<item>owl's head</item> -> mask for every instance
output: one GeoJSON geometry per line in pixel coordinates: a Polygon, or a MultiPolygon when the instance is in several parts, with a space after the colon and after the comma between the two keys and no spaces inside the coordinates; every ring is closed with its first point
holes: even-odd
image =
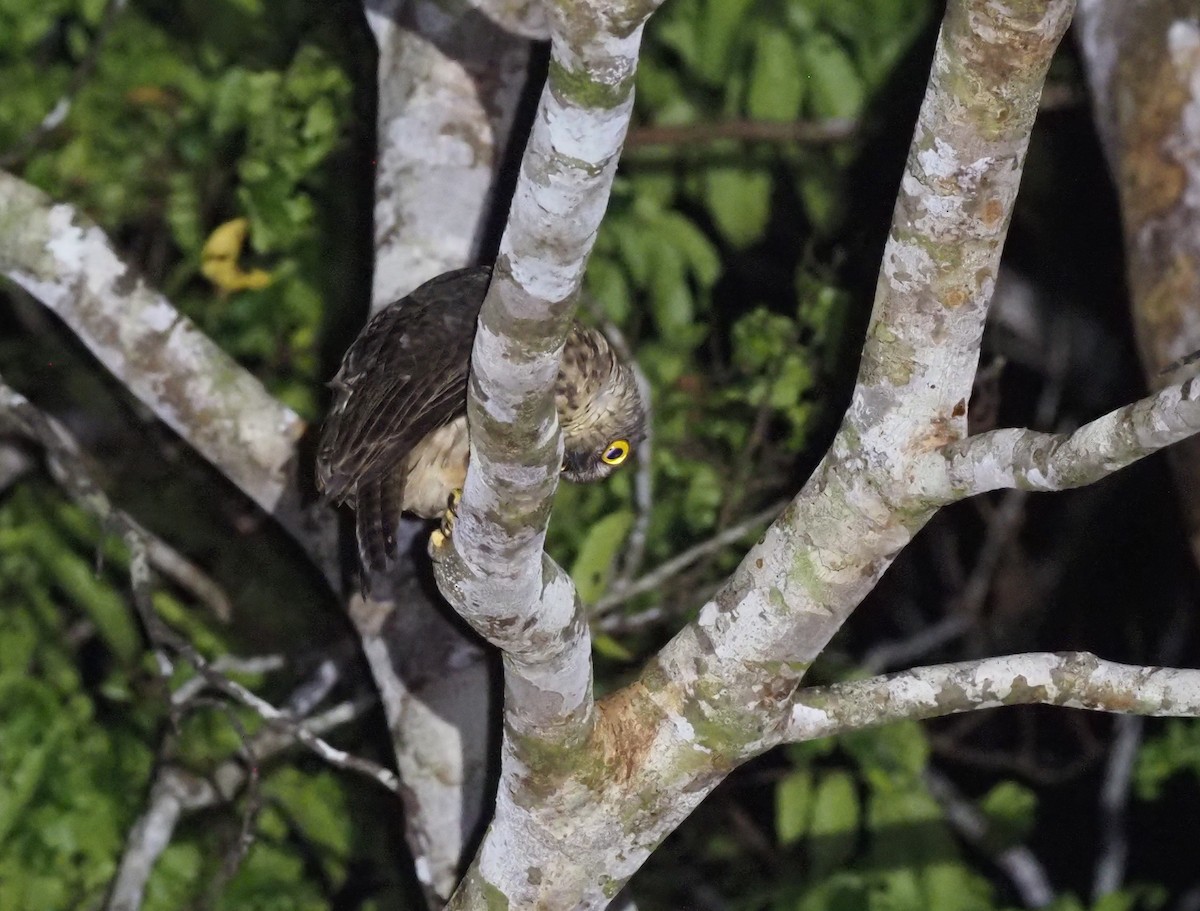
{"type": "Polygon", "coordinates": [[[563,477],[574,482],[590,482],[606,478],[629,459],[646,434],[647,408],[634,372],[628,365],[621,363],[602,334],[595,330],[575,328],[568,337],[556,391],[556,399],[564,442],[563,477]]]}

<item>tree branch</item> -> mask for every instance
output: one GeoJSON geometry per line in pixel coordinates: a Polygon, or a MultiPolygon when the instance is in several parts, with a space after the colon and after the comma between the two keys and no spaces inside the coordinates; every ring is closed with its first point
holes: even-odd
{"type": "Polygon", "coordinates": [[[473,909],[501,896],[515,906],[601,908],[657,845],[732,768],[778,736],[762,719],[779,718],[811,662],[935,508],[909,480],[912,457],[962,438],[983,323],[1046,69],[1074,9],[1071,0],[1032,0],[1002,5],[982,0],[953,0],[947,12],[892,227],[854,401],[832,450],[797,498],[749,553],[732,578],[635,681],[592,710],[587,636],[568,581],[541,555],[548,501],[557,480],[559,445],[550,393],[585,256],[598,223],[627,115],[639,16],[652,7],[620,8],[604,17],[585,4],[559,8],[551,71],[475,344],[470,400],[471,462],[451,550],[439,554],[438,583],[463,616],[506,653],[506,732],[496,816],[479,855],[451,904],[473,909]]]}
{"type": "Polygon", "coordinates": [[[1009,488],[1042,491],[1058,491],[1090,484],[1167,446],[1183,440],[1200,431],[1200,378],[1195,377],[1115,410],[1069,434],[1050,434],[1021,429],[1007,429],[988,432],[950,445],[918,462],[914,473],[928,494],[945,502],[996,489],[1009,488]]]}
{"type": "Polygon", "coordinates": [[[517,106],[524,88],[532,43],[521,35],[537,29],[541,3],[524,4],[529,23],[500,9],[487,11],[514,30],[508,30],[465,4],[450,6],[425,0],[365,0],[364,8],[379,49],[375,238],[376,258],[372,297],[374,310],[398,299],[432,277],[481,257],[492,207],[505,203],[496,193],[517,106]]]}
{"type": "Polygon", "coordinates": [[[1107,712],[1165,717],[1200,717],[1200,670],[1136,666],[1114,663],[1084,652],[1063,653],[1030,653],[919,668],[870,679],[798,690],[792,701],[786,723],[773,743],[799,742],[904,720],[919,720],[1007,705],[1045,704],[1107,712]]]}
{"type": "Polygon", "coordinates": [[[786,501],[775,503],[667,560],[646,574],[598,600],[591,610],[592,619],[602,617],[629,600],[641,594],[658,589],[665,583],[704,557],[741,540],[749,534],[773,521],[787,505],[786,501]]]}
{"type": "Polygon", "coordinates": [[[947,820],[962,837],[977,848],[989,854],[996,865],[1006,874],[1028,908],[1042,908],[1052,904],[1056,895],[1041,863],[1027,846],[1016,845],[1000,850],[989,850],[988,839],[989,822],[986,816],[970,801],[962,796],[947,777],[929,767],[922,777],[931,794],[944,810],[947,820]]]}
{"type": "Polygon", "coordinates": [[[577,740],[590,728],[592,710],[590,648],[586,624],[569,578],[542,553],[551,500],[558,481],[561,445],[553,403],[553,386],[587,258],[604,212],[633,103],[632,82],[643,23],[655,5],[579,3],[553,9],[550,71],[526,151],[492,284],[482,310],[473,352],[468,414],[471,430],[471,460],[451,547],[437,555],[439,585],[453,605],[478,632],[505,652],[508,690],[506,720],[514,732],[539,737],[553,729],[556,739],[577,740]]]}
{"type": "MultiPolygon", "coordinates": [[[[510,188],[505,173],[517,110],[524,92],[533,43],[525,37],[545,30],[542,3],[504,0],[448,4],[423,0],[364,0],[366,15],[379,49],[373,310],[389,304],[432,276],[492,256],[498,211],[506,207],[510,188]]],[[[417,875],[431,908],[443,905],[457,884],[464,856],[483,825],[491,742],[492,672],[479,643],[446,617],[439,598],[425,583],[423,550],[417,555],[411,543],[428,532],[425,523],[404,519],[398,536],[407,542],[389,586],[376,585],[370,598],[354,596],[348,606],[384,707],[403,790],[405,832],[417,875]]]]}
{"type": "Polygon", "coordinates": [[[107,369],[153,412],[269,514],[274,514],[332,580],[338,577],[330,562],[334,527],[331,511],[302,515],[294,477],[295,444],[305,429],[302,419],[271,396],[261,383],[220,349],[162,295],[147,286],[118,255],[104,232],[70,205],[54,203],[39,190],[9,174],[0,171],[0,210],[6,211],[6,228],[0,236],[0,271],[63,320],[107,369]]]}
{"type": "MultiPolygon", "coordinates": [[[[166,625],[150,603],[150,582],[147,535],[140,525],[112,505],[92,474],[72,437],[60,424],[41,412],[0,379],[0,416],[15,425],[22,434],[46,449],[54,476],[75,500],[109,528],[120,534],[131,552],[130,573],[134,604],[152,642],[182,656],[212,688],[255,712],[267,723],[283,730],[333,766],[363,773],[394,793],[401,788],[394,773],[376,763],[349,754],[332,746],[304,729],[287,714],[238,683],[219,673],[188,641],[166,625]]],[[[170,667],[159,662],[164,676],[170,672],[170,667]]]]}
{"type": "MultiPolygon", "coordinates": [[[[162,766],[151,788],[148,805],[130,830],[106,906],[107,911],[137,911],[141,906],[146,884],[158,859],[169,844],[179,820],[187,813],[209,808],[233,799],[247,781],[247,769],[240,760],[230,759],[221,763],[210,776],[202,778],[176,766],[162,766]]],[[[359,717],[374,702],[368,698],[341,703],[300,723],[313,735],[320,736],[359,717]]],[[[262,764],[296,743],[295,739],[281,732],[267,728],[253,737],[249,748],[262,764]]]]}

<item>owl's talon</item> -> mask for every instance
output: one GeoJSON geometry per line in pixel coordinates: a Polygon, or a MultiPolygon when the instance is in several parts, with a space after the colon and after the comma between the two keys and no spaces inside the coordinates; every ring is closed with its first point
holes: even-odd
{"type": "Polygon", "coordinates": [[[442,516],[440,528],[433,530],[430,535],[429,542],[429,548],[431,552],[440,551],[448,545],[453,533],[454,524],[456,519],[456,508],[462,497],[462,491],[459,487],[449,493],[447,501],[447,507],[442,516]]]}
{"type": "Polygon", "coordinates": [[[448,537],[439,529],[435,529],[430,533],[429,542],[429,550],[432,555],[441,550],[449,543],[448,537]]]}
{"type": "Polygon", "coordinates": [[[441,525],[441,530],[447,539],[452,536],[454,524],[456,519],[456,509],[462,497],[462,488],[455,488],[450,493],[447,500],[447,507],[443,514],[441,525]]]}

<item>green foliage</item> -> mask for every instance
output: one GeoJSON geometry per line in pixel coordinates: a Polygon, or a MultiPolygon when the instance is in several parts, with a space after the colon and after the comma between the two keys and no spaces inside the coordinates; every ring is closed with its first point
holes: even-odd
{"type": "Polygon", "coordinates": [[[587,602],[595,601],[606,587],[606,580],[618,555],[620,546],[634,519],[633,513],[627,510],[621,510],[603,518],[592,525],[588,530],[570,572],[576,584],[580,598],[587,602]]]}
{"type": "MultiPolygon", "coordinates": [[[[639,109],[648,121],[681,125],[719,117],[780,121],[858,118],[927,21],[931,9],[927,0],[876,0],[851,4],[835,0],[770,0],[727,2],[712,0],[677,0],[660,11],[648,32],[648,50],[638,77],[639,109]]],[[[702,151],[693,155],[700,174],[688,183],[687,198],[703,206],[725,242],[742,249],[761,239],[767,229],[774,193],[782,181],[789,183],[802,199],[811,224],[824,234],[836,231],[846,218],[845,169],[854,157],[852,147],[831,150],[793,149],[774,154],[766,150],[740,149],[732,142],[713,147],[727,160],[723,167],[704,160],[702,151]]]]}
{"type": "MultiPolygon", "coordinates": [[[[327,229],[365,176],[337,164],[356,119],[345,5],[304,0],[275,5],[246,0],[133,0],[101,36],[105,0],[0,1],[0,148],[21,176],[95,218],[147,278],[290,405],[315,418],[324,371],[317,344],[328,315],[361,288],[344,283],[356,231],[327,229]],[[240,215],[251,227],[241,264],[269,271],[271,282],[261,289],[225,293],[201,273],[203,247],[215,228],[240,215]],[[103,36],[94,69],[72,93],[69,116],[33,146],[25,140],[62,97],[103,36]]],[[[156,663],[147,653],[129,598],[128,557],[119,541],[35,475],[0,494],[0,898],[4,911],[60,911],[101,906],[131,827],[144,807],[158,751],[201,777],[243,752],[239,728],[252,734],[260,722],[248,711],[202,708],[185,713],[176,731],[168,722],[156,663]]],[[[184,818],[150,878],[143,908],[153,911],[190,907],[328,909],[351,868],[369,854],[378,872],[356,892],[364,903],[395,890],[394,840],[376,823],[378,797],[349,811],[361,785],[325,771],[309,775],[294,754],[262,767],[263,808],[258,817],[253,848],[224,890],[209,894],[241,825],[242,799],[211,809],[200,826],[184,818]]],[[[126,484],[126,453],[118,453],[104,482],[130,501],[148,505],[154,527],[172,526],[212,563],[225,559],[208,538],[206,507],[223,514],[220,535],[231,536],[229,498],[182,489],[190,476],[177,456],[160,491],[143,478],[126,484]]],[[[37,364],[34,343],[2,337],[5,377],[45,396],[61,395],[104,428],[101,445],[111,445],[108,404],[92,364],[82,376],[59,354],[37,364]],[[51,375],[48,391],[25,381],[51,375]]],[[[162,616],[209,657],[230,653],[235,639],[182,591],[156,586],[152,603],[162,616]]],[[[308,595],[271,620],[286,597],[275,583],[282,569],[268,564],[236,592],[264,609],[259,624],[295,624],[308,595]]],[[[171,683],[176,687],[194,674],[185,662],[176,662],[171,683]]],[[[270,680],[233,675],[272,698],[270,680]]],[[[273,651],[293,647],[276,637],[264,637],[273,651]]]]}
{"type": "Polygon", "coordinates": [[[1176,775],[1189,772],[1194,776],[1200,776],[1200,725],[1191,720],[1171,719],[1164,724],[1164,732],[1160,735],[1147,741],[1139,753],[1134,772],[1134,782],[1138,797],[1143,800],[1155,800],[1161,798],[1164,785],[1176,775]]]}
{"type": "MultiPolygon", "coordinates": [[[[0,501],[0,735],[0,877],[5,911],[65,911],[97,904],[112,880],[128,832],[142,810],[154,766],[154,742],[168,731],[156,664],[144,652],[127,594],[128,562],[123,547],[48,485],[23,484],[0,501]],[[86,557],[99,551],[105,557],[100,571],[86,557]]],[[[340,888],[364,851],[356,827],[367,813],[350,811],[348,782],[327,770],[310,775],[294,765],[272,763],[263,770],[263,812],[259,815],[253,847],[216,907],[233,909],[324,909],[330,906],[328,891],[340,888]]],[[[183,822],[148,883],[145,911],[167,911],[192,905],[204,895],[238,832],[242,807],[238,801],[210,812],[216,823],[194,828],[183,822]]],[[[242,732],[251,734],[262,725],[256,715],[241,710],[204,708],[188,712],[171,738],[170,761],[201,775],[242,754],[242,732]]],[[[211,657],[230,653],[230,643],[203,618],[202,609],[161,588],[153,593],[154,604],[168,621],[211,657]]],[[[242,684],[270,694],[262,675],[233,674],[242,684]]],[[[171,686],[184,683],[194,672],[179,662],[171,686]]]]}
{"type": "MultiPolygon", "coordinates": [[[[320,236],[318,196],[330,182],[329,162],[349,126],[350,79],[323,46],[328,34],[315,28],[311,3],[289,4],[287,13],[227,2],[173,4],[167,17],[153,2],[133,3],[111,26],[93,76],[83,84],[61,129],[27,156],[23,175],[55,197],[77,203],[118,239],[135,232],[146,239],[132,253],[149,278],[221,345],[259,373],[275,392],[307,416],[315,416],[319,365],[314,348],[323,319],[323,267],[327,267],[328,241],[320,236]],[[265,288],[224,295],[200,276],[200,251],[211,230],[237,214],[250,218],[252,255],[271,271],[274,280],[265,288]],[[239,33],[261,40],[251,56],[229,38],[239,33]]],[[[0,77],[7,89],[0,107],[0,150],[15,146],[60,99],[74,70],[95,40],[97,2],[64,0],[26,11],[19,3],[0,13],[0,35],[11,35],[14,41],[0,40],[0,77]],[[55,48],[55,35],[66,34],[66,48],[55,48]]]]}
{"type": "MultiPolygon", "coordinates": [[[[832,149],[722,142],[696,148],[635,150],[624,162],[587,273],[585,287],[597,316],[613,321],[634,341],[653,394],[655,447],[651,471],[655,497],[646,561],[658,562],[792,489],[789,468],[806,447],[821,413],[823,385],[834,365],[852,303],[841,287],[834,258],[809,254],[794,272],[794,287],[765,299],[739,276],[752,271],[787,198],[800,205],[817,232],[830,235],[847,215],[844,179],[857,154],[853,142],[832,149]]],[[[774,121],[858,117],[928,18],[928,0],[872,0],[847,13],[841,4],[818,0],[672,0],[650,21],[637,79],[637,117],[644,123],[676,125],[745,118],[774,121]]],[[[550,539],[551,552],[572,571],[586,601],[604,596],[614,555],[628,526],[612,517],[629,510],[631,487],[623,472],[601,490],[565,487],[560,492],[550,539]],[[601,546],[598,524],[613,540],[601,546]]],[[[735,546],[706,565],[711,577],[729,570],[735,546]]]]}
{"type": "Polygon", "coordinates": [[[80,559],[59,517],[70,509],[25,486],[0,504],[0,601],[0,749],[0,881],[4,882],[5,909],[35,911],[81,907],[83,897],[100,895],[110,879],[127,831],[137,811],[137,802],[128,800],[149,775],[152,754],[146,744],[150,718],[128,706],[90,697],[77,658],[69,647],[71,627],[91,621],[112,656],[114,670],[136,657],[137,637],[128,619],[109,615],[117,596],[80,559]]]}
{"type": "Polygon", "coordinates": [[[980,808],[986,815],[990,823],[991,840],[996,850],[1003,850],[1026,838],[1034,827],[1037,802],[1035,794],[1029,789],[1015,782],[1007,781],[996,785],[980,800],[980,808]]]}

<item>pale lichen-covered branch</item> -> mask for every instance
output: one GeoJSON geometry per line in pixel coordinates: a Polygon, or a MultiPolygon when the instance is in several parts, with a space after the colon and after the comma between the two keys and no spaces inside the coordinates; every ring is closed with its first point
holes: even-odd
{"type": "Polygon", "coordinates": [[[298,416],[267,393],[261,383],[224,353],[162,295],[150,288],[118,255],[104,232],[73,206],[53,202],[40,191],[10,174],[0,172],[0,271],[56,314],[129,390],[267,512],[274,512],[288,488],[295,443],[305,428],[298,416]]]}
{"type": "Polygon", "coordinates": [[[452,603],[477,630],[506,653],[509,689],[521,691],[507,722],[525,733],[541,735],[552,727],[565,739],[582,735],[591,721],[591,675],[586,625],[568,577],[542,554],[550,501],[557,484],[562,451],[553,406],[553,384],[587,258],[606,206],[622,141],[632,109],[632,82],[644,19],[654,7],[610,9],[606,4],[575,3],[552,8],[552,60],[520,173],[492,285],[482,311],[474,349],[468,412],[471,429],[471,461],[451,550],[439,556],[439,582],[452,603]]]}
{"type": "Polygon", "coordinates": [[[894,674],[827,686],[802,689],[794,696],[786,727],[779,732],[778,742],[805,741],[903,720],[925,719],[1001,706],[1043,704],[1116,713],[1166,717],[1200,717],[1200,670],[1126,665],[1104,660],[1090,653],[1029,653],[912,669],[894,674]]]}
{"type": "MultiPolygon", "coordinates": [[[[509,186],[501,179],[534,45],[545,26],[541,2],[438,3],[429,1],[365,0],[364,9],[379,50],[373,311],[400,298],[431,277],[489,256],[509,186]]],[[[374,587],[373,598],[353,596],[349,609],[382,700],[400,775],[404,782],[405,830],[417,877],[432,907],[443,905],[457,883],[465,849],[484,822],[489,759],[492,673],[478,642],[448,620],[420,581],[411,542],[426,531],[424,523],[404,520],[399,537],[406,542],[394,579],[374,587]]]]}
{"type": "MultiPolygon", "coordinates": [[[[505,733],[497,813],[473,868],[451,904],[457,907],[477,907],[492,890],[518,905],[533,901],[540,890],[513,855],[513,844],[529,846],[528,862],[560,847],[539,822],[526,771],[550,774],[552,764],[587,760],[581,747],[594,722],[589,638],[586,621],[569,578],[542,553],[546,526],[561,461],[561,446],[553,403],[553,384],[586,262],[603,215],[632,106],[632,83],[644,20],[655,7],[582,2],[548,6],[553,57],[524,157],[493,280],[480,319],[473,356],[468,411],[471,433],[471,462],[451,546],[439,554],[438,582],[456,610],[505,654],[505,733]]],[[[592,884],[589,902],[603,897],[592,884]]]]}
{"type": "Polygon", "coordinates": [[[303,511],[295,476],[296,443],[306,428],[299,416],[272,396],[254,376],[225,353],[162,295],[148,286],[118,254],[104,231],[71,205],[54,202],[37,188],[0,170],[0,272],[60,318],[108,370],[148,408],[265,511],[275,516],[329,578],[335,579],[332,513],[303,511]]]}
{"type": "Polygon", "coordinates": [[[594,53],[606,31],[592,22],[574,47],[563,27],[493,285],[482,316],[472,389],[472,468],[455,533],[459,552],[440,566],[440,579],[457,607],[499,646],[539,658],[540,680],[509,658],[505,767],[492,830],[454,905],[480,908],[488,897],[551,908],[600,907],[731,767],[776,740],[791,696],[811,662],[935,508],[908,474],[914,459],[962,438],[982,328],[1046,69],[1073,11],[1070,0],[995,4],[978,0],[956,0],[947,12],[887,248],[858,387],[836,444],[806,486],[695,621],[668,644],[637,681],[600,703],[590,724],[582,686],[586,638],[576,631],[569,590],[541,555],[546,500],[555,483],[557,438],[548,393],[583,259],[602,202],[612,160],[596,153],[617,143],[626,122],[603,115],[625,103],[624,81],[633,69],[601,64],[594,53]],[[599,108],[596,119],[576,127],[564,102],[584,98],[599,108]],[[563,720],[550,737],[544,731],[556,711],[563,720]]]}
{"type": "MultiPolygon", "coordinates": [[[[1161,373],[1169,364],[1200,347],[1200,26],[1195,3],[1188,0],[1143,0],[1133,3],[1080,0],[1078,45],[1091,89],[1094,118],[1119,196],[1124,239],[1125,269],[1136,340],[1148,383],[1153,389],[1178,380],[1184,371],[1161,373]]],[[[1171,450],[1170,456],[1194,557],[1200,561],[1200,441],[1191,440],[1171,450]]]]}
{"type": "Polygon", "coordinates": [[[453,5],[424,1],[366,0],[364,7],[379,50],[375,230],[376,258],[372,298],[374,310],[402,297],[429,278],[476,260],[482,253],[491,207],[504,204],[496,193],[517,107],[525,84],[532,44],[524,35],[538,32],[541,3],[485,4],[482,12],[467,3],[453,5]]]}
{"type": "Polygon", "coordinates": [[[1094,420],[1071,433],[1050,434],[1015,428],[988,432],[954,443],[913,462],[912,474],[916,483],[932,501],[948,503],[964,497],[998,489],[1013,488],[1036,491],[1060,491],[1093,483],[1165,447],[1192,437],[1200,430],[1200,378],[1191,378],[1094,420]]]}

